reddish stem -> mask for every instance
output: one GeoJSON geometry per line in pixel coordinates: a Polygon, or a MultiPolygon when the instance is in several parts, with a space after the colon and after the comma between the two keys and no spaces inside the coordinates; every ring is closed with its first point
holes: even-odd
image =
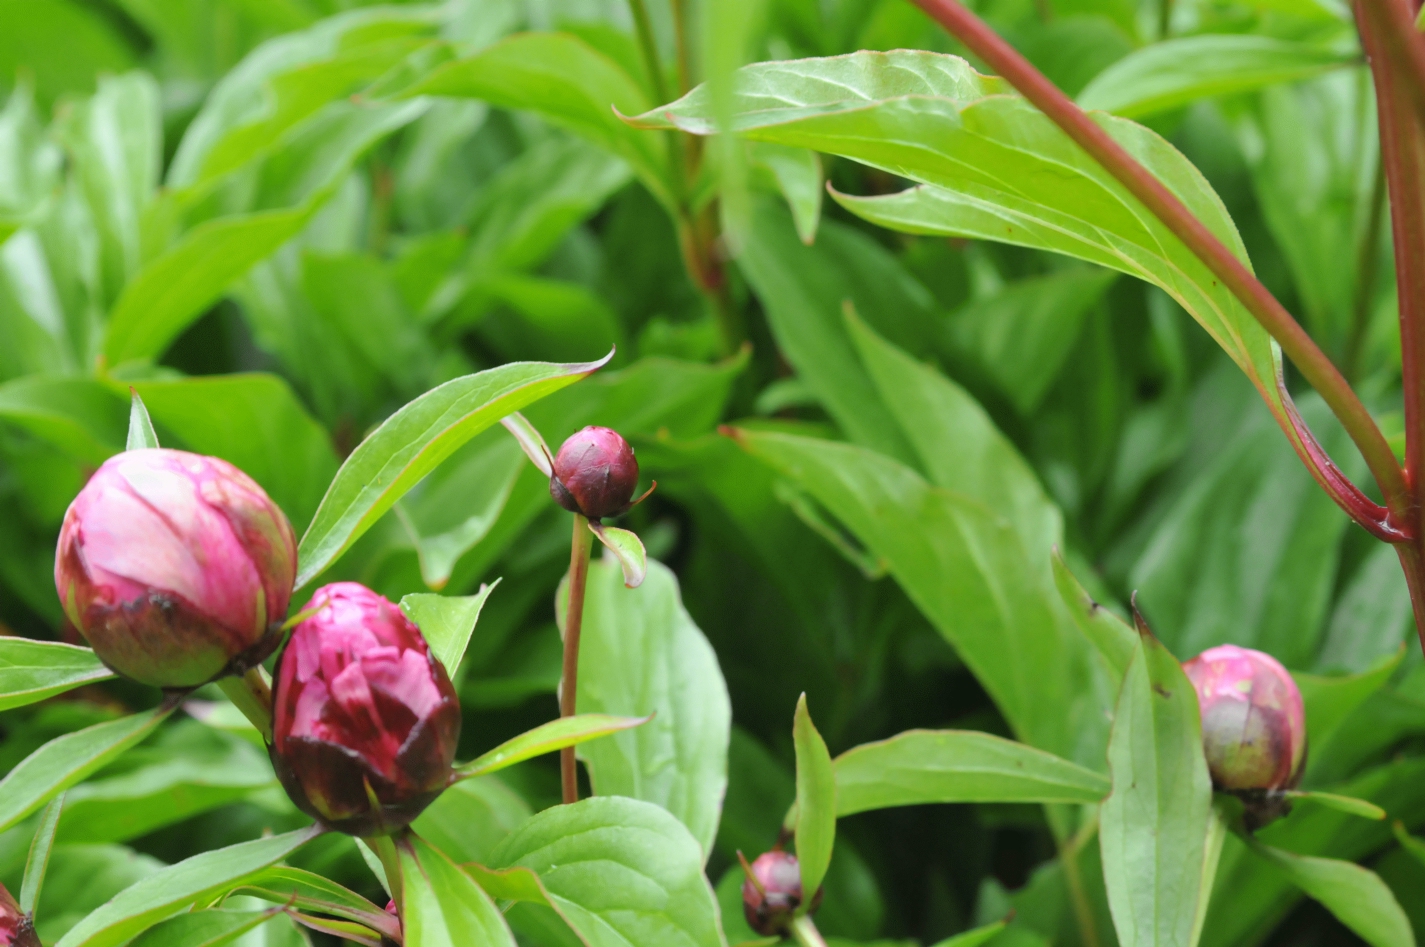
{"type": "Polygon", "coordinates": [[[1288,409],[1286,418],[1279,418],[1315,478],[1353,519],[1377,537],[1397,543],[1408,538],[1413,523],[1412,506],[1403,471],[1375,422],[1340,372],[1297,322],[1235,255],[1200,222],[1164,184],[1132,157],[1095,122],[979,18],[955,0],[912,0],[1040,109],[1143,204],[1209,268],[1280,344],[1283,350],[1330,407],[1361,452],[1389,504],[1389,515],[1368,498],[1335,468],[1295,412],[1283,386],[1278,386],[1288,409]]]}
{"type": "MultiPolygon", "coordinates": [[[[576,512],[574,516],[568,591],[569,597],[565,621],[560,699],[561,717],[573,717],[576,713],[577,675],[583,612],[592,539],[586,518],[576,512]]],[[[566,805],[578,801],[577,767],[574,746],[563,748],[560,752],[562,799],[566,805]]]]}

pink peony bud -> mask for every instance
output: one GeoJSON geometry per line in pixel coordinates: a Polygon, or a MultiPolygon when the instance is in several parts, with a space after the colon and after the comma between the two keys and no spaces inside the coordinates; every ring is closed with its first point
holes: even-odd
{"type": "Polygon", "coordinates": [[[20,911],[19,907],[4,886],[0,884],[0,947],[41,947],[41,943],[34,931],[31,919],[20,911]]]}
{"type": "Polygon", "coordinates": [[[550,486],[551,495],[567,510],[582,514],[592,521],[619,515],[629,509],[639,477],[639,469],[632,447],[616,432],[606,427],[588,426],[568,438],[561,447],[554,462],[550,486]]]}
{"type": "Polygon", "coordinates": [[[1229,644],[1209,649],[1186,663],[1183,668],[1197,691],[1200,704],[1205,755],[1215,785],[1220,789],[1235,791],[1291,789],[1299,779],[1306,753],[1306,732],[1303,702],[1297,685],[1280,663],[1265,653],[1229,644]]]}
{"type": "Polygon", "coordinates": [[[419,631],[392,602],[357,583],[342,582],[320,588],[303,610],[321,609],[296,626],[279,660],[274,698],[274,740],[270,752],[278,776],[297,807],[329,827],[356,836],[384,835],[413,821],[449,784],[462,722],[458,699],[444,667],[434,658],[419,631]]]}
{"type": "MultiPolygon", "coordinates": [[[[777,936],[786,932],[801,901],[803,895],[799,864],[797,857],[774,849],[759,856],[750,866],[750,876],[743,882],[742,893],[745,919],[752,929],[763,936],[777,936]]],[[[819,889],[811,907],[814,912],[822,895],[819,889]]]]}
{"type": "Polygon", "coordinates": [[[191,688],[228,674],[240,674],[264,660],[277,645],[294,583],[297,558],[295,536],[284,514],[252,479],[224,460],[175,450],[147,449],[120,453],[104,463],[70,505],[62,526],[56,554],[55,583],[66,614],[108,667],[131,679],[163,688],[191,688]]]}

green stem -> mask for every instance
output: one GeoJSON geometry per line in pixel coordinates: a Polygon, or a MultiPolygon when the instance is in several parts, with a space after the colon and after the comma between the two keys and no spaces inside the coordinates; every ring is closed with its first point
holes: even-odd
{"type": "Polygon", "coordinates": [[[366,841],[379,858],[386,875],[387,884],[391,895],[396,904],[400,916],[404,917],[403,883],[399,856],[396,840],[390,836],[377,836],[366,841]]]}
{"type": "Polygon", "coordinates": [[[789,932],[794,942],[801,947],[827,947],[825,941],[809,915],[802,915],[793,921],[789,932]]]}
{"type": "MultiPolygon", "coordinates": [[[[564,629],[562,674],[560,689],[561,717],[573,717],[576,713],[577,680],[579,649],[588,570],[593,537],[585,517],[575,512],[574,517],[569,576],[569,597],[564,629]]],[[[560,762],[563,803],[568,804],[578,801],[577,767],[574,747],[566,747],[560,751],[560,762]]]]}
{"type": "Polygon", "coordinates": [[[680,95],[685,95],[692,89],[690,57],[687,39],[686,20],[687,16],[686,0],[671,0],[671,6],[675,37],[677,66],[680,90],[680,95]]]}
{"type": "Polygon", "coordinates": [[[644,0],[628,0],[635,25],[640,48],[650,79],[652,90],[661,105],[671,102],[657,49],[656,40],[644,0]]]}
{"type": "MultiPolygon", "coordinates": [[[[1163,183],[1124,150],[1106,131],[972,12],[955,0],[912,0],[1024,95],[1142,203],[1226,286],[1280,345],[1311,386],[1319,392],[1359,449],[1388,503],[1389,519],[1333,466],[1290,406],[1280,422],[1294,438],[1294,446],[1319,482],[1348,514],[1379,538],[1403,543],[1413,526],[1412,500],[1403,471],[1372,417],[1336,367],[1283,306],[1249,270],[1163,183]]],[[[1387,5],[1394,0],[1368,0],[1387,5]]]]}
{"type": "Polygon", "coordinates": [[[272,742],[272,695],[270,682],[264,669],[258,667],[250,669],[243,677],[226,677],[217,682],[219,687],[231,701],[257,729],[267,744],[272,742]]]}
{"type": "Polygon", "coordinates": [[[1060,847],[1060,861],[1080,931],[1082,943],[1087,947],[1099,947],[1100,942],[1092,908],[1089,901],[1078,862],[1078,857],[1083,847],[1095,834],[1098,820],[1095,818],[1088,823],[1066,844],[1060,847]]]}

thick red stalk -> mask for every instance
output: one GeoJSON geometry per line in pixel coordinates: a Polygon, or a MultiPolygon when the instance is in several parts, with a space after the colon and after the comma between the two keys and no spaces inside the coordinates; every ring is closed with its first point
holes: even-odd
{"type": "MultiPolygon", "coordinates": [[[[573,530],[568,590],[569,597],[565,622],[560,699],[561,717],[573,717],[576,713],[577,675],[583,611],[592,541],[592,534],[588,528],[588,520],[576,512],[573,517],[573,530]]],[[[561,766],[562,801],[567,804],[579,801],[575,749],[571,746],[561,750],[560,758],[561,766]]]]}
{"type": "Polygon", "coordinates": [[[1050,118],[1152,212],[1214,273],[1275,339],[1306,379],[1323,397],[1359,449],[1389,504],[1389,514],[1367,498],[1334,467],[1288,402],[1288,416],[1278,420],[1291,427],[1296,448],[1320,484],[1354,520],[1378,537],[1396,543],[1407,540],[1413,530],[1412,502],[1403,473],[1383,435],[1343,376],[1283,306],[1172,192],[1114,141],[1105,131],[987,25],[956,0],[913,0],[1050,118]]]}

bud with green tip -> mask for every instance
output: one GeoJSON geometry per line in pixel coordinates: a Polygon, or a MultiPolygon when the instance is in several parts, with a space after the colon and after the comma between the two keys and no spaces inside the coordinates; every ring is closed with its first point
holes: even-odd
{"type": "Polygon", "coordinates": [[[1262,652],[1229,644],[1209,649],[1183,666],[1198,695],[1201,712],[1204,750],[1215,787],[1232,792],[1277,791],[1292,789],[1299,781],[1306,755],[1306,729],[1303,701],[1295,681],[1279,662],[1262,652]]]}

